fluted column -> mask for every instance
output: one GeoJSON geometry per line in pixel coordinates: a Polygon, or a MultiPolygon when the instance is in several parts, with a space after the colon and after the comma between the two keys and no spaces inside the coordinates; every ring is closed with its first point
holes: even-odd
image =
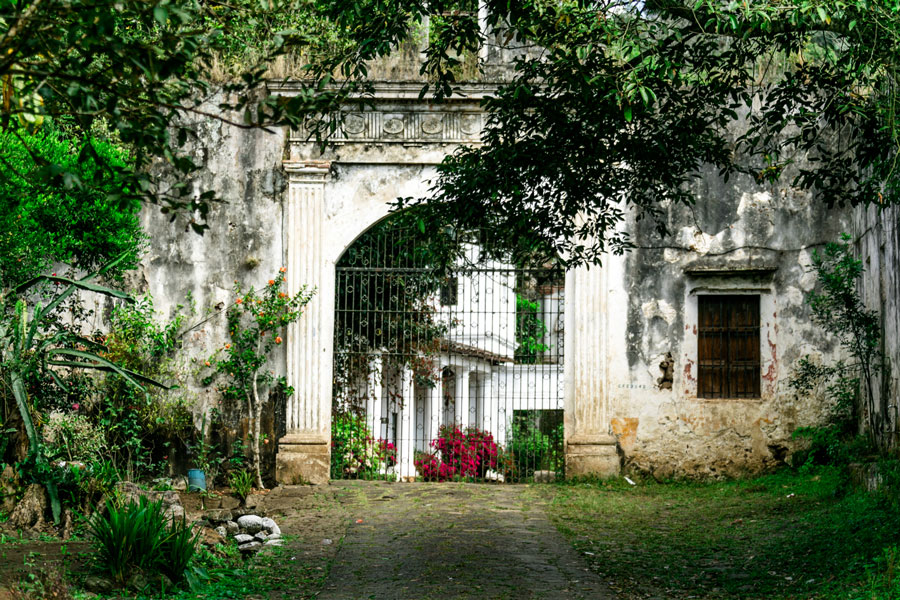
{"type": "Polygon", "coordinates": [[[455,392],[455,404],[456,424],[463,432],[469,424],[469,371],[460,366],[456,371],[455,392]]]}
{"type": "Polygon", "coordinates": [[[429,388],[428,393],[429,405],[430,409],[429,413],[430,417],[427,433],[428,438],[426,441],[426,452],[430,451],[430,445],[431,441],[437,438],[439,433],[440,421],[443,410],[443,378],[439,377],[433,387],[429,388]]]}
{"type": "Polygon", "coordinates": [[[595,265],[589,268],[581,267],[569,271],[566,276],[564,344],[566,475],[570,477],[590,475],[604,477],[618,475],[619,463],[615,438],[609,432],[609,406],[607,384],[607,359],[608,353],[606,329],[608,288],[605,269],[595,265]]]}
{"type": "Polygon", "coordinates": [[[287,380],[295,393],[287,399],[286,414],[287,435],[279,441],[279,449],[276,461],[276,478],[281,483],[323,483],[328,481],[330,468],[330,442],[334,293],[334,268],[328,263],[323,250],[323,238],[325,234],[325,188],[331,165],[326,161],[285,162],[284,167],[288,177],[288,196],[285,208],[287,255],[287,286],[289,293],[294,294],[304,285],[316,288],[316,292],[300,319],[289,327],[287,335],[287,380]]]}
{"type": "Polygon", "coordinates": [[[381,416],[383,411],[382,406],[383,388],[382,390],[383,372],[383,360],[380,353],[374,353],[370,359],[367,377],[366,402],[366,415],[368,430],[375,439],[386,438],[386,434],[382,430],[381,416]]]}
{"type": "Polygon", "coordinates": [[[402,405],[399,412],[400,424],[400,430],[397,442],[399,454],[399,471],[400,480],[404,481],[415,476],[415,470],[413,462],[415,439],[415,426],[413,419],[415,412],[415,403],[414,382],[412,370],[408,366],[403,366],[400,380],[402,400],[402,405]]]}

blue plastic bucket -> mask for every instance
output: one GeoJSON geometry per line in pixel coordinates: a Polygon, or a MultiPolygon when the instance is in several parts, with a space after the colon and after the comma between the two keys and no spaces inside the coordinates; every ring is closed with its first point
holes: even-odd
{"type": "Polygon", "coordinates": [[[188,491],[206,491],[206,480],[204,471],[199,469],[190,469],[188,472],[188,491]]]}

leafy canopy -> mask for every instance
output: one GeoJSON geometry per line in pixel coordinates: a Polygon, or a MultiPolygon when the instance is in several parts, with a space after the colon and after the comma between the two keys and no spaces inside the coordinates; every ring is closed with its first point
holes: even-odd
{"type": "Polygon", "coordinates": [[[117,269],[124,270],[135,264],[144,239],[137,216],[139,204],[134,201],[120,203],[109,198],[123,189],[124,183],[118,175],[103,168],[104,163],[122,167],[128,159],[122,150],[107,142],[96,140],[82,142],[92,146],[84,160],[79,160],[80,141],[71,139],[58,127],[46,126],[32,133],[22,130],[0,131],[0,258],[0,288],[7,288],[27,280],[52,268],[55,264],[64,263],[88,272],[126,253],[126,258],[117,269]],[[41,180],[47,169],[40,162],[41,157],[76,175],[85,184],[55,187],[43,185],[41,180]]]}
{"type": "MultiPolygon", "coordinates": [[[[72,118],[79,134],[91,138],[98,119],[131,152],[131,161],[123,165],[102,161],[125,182],[119,195],[160,203],[166,211],[186,211],[194,228],[201,232],[214,191],[193,189],[189,176],[199,168],[186,143],[196,134],[187,116],[201,115],[248,127],[306,124],[321,141],[340,124],[340,111],[372,89],[366,78],[372,61],[395,51],[428,16],[436,15],[420,72],[439,101],[452,94],[461,65],[488,44],[487,55],[513,57],[508,76],[485,104],[489,116],[482,146],[463,149],[442,163],[431,196],[402,203],[428,203],[436,220],[499,232],[496,243],[524,254],[562,254],[570,264],[598,260],[604,251],[624,251],[631,242],[620,226],[628,209],[666,229],[662,216],[668,205],[695,201],[688,187],[703,165],[715,165],[724,177],[747,173],[762,183],[785,177],[795,186],[814,191],[829,205],[898,202],[895,90],[900,14],[896,0],[643,0],[484,0],[477,19],[462,0],[244,0],[223,4],[184,0],[1,0],[0,5],[0,113],[4,129],[16,120],[33,129],[47,116],[72,118]],[[295,56],[303,84],[298,92],[282,96],[265,84],[275,60],[295,56]],[[176,172],[170,177],[153,176],[164,163],[176,172]],[[211,101],[216,76],[224,94],[211,101]],[[337,119],[313,118],[336,113],[337,119]]],[[[39,154],[40,183],[57,186],[77,185],[81,176],[60,162],[39,154]]],[[[97,159],[93,144],[85,144],[77,160],[97,159]]]]}
{"type": "Polygon", "coordinates": [[[486,0],[487,18],[481,26],[473,18],[445,18],[439,35],[433,35],[423,71],[433,76],[440,94],[451,94],[459,57],[485,43],[503,46],[516,55],[509,80],[483,103],[489,114],[482,146],[464,148],[442,163],[430,197],[402,201],[401,205],[427,203],[436,219],[496,230],[498,244],[524,253],[557,251],[572,264],[599,260],[603,251],[624,251],[632,243],[619,225],[630,208],[639,218],[651,218],[665,234],[664,212],[669,205],[694,203],[689,185],[704,165],[715,165],[722,176],[751,175],[758,183],[782,179],[817,194],[828,206],[864,203],[892,204],[900,200],[896,170],[898,142],[895,89],[900,12],[897,1],[770,0],[757,2],[698,0],[520,1],[486,0]]]}
{"type": "MultiPolygon", "coordinates": [[[[304,0],[237,0],[228,4],[185,0],[0,0],[0,128],[25,145],[38,169],[33,174],[35,186],[66,190],[90,182],[70,161],[48,152],[21,133],[22,128],[35,132],[49,118],[66,120],[73,136],[81,141],[73,162],[92,161],[122,183],[117,190],[105,190],[110,198],[126,205],[135,200],[160,204],[165,212],[186,215],[192,228],[202,233],[211,202],[217,200],[214,190],[195,190],[188,177],[200,168],[187,142],[197,137],[192,117],[216,118],[239,127],[295,126],[310,116],[334,111],[351,92],[360,89],[366,61],[390,51],[393,40],[406,30],[406,14],[403,10],[369,24],[328,18],[342,12],[335,2],[304,0]],[[277,57],[291,54],[299,59],[307,86],[291,97],[268,92],[264,83],[267,69],[277,57]],[[91,142],[97,138],[113,139],[130,153],[127,161],[111,160],[91,142]],[[326,86],[336,74],[355,85],[326,86]],[[358,36],[373,36],[383,41],[365,44],[358,36]]],[[[334,129],[335,124],[319,120],[323,132],[334,129]]]]}

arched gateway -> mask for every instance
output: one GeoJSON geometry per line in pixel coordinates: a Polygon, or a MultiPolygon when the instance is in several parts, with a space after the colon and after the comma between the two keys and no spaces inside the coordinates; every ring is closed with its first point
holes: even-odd
{"type": "MultiPolygon", "coordinates": [[[[330,480],[331,468],[336,270],[340,257],[365,232],[389,213],[390,204],[397,198],[424,195],[436,164],[461,144],[477,144],[485,116],[478,103],[488,88],[476,86],[440,105],[418,100],[419,85],[393,85],[376,90],[374,110],[350,114],[325,154],[301,132],[292,137],[284,167],[289,180],[285,224],[288,264],[288,284],[296,291],[302,283],[314,282],[318,289],[303,318],[288,332],[287,377],[296,392],[287,400],[285,436],[279,440],[275,477],[282,483],[322,483],[330,480]]],[[[563,392],[566,475],[612,475],[619,471],[614,437],[609,432],[608,392],[604,385],[608,351],[604,344],[606,282],[605,269],[575,269],[565,274],[564,374],[563,392]]],[[[445,376],[456,377],[453,365],[447,361],[445,376]]],[[[293,91],[287,86],[280,91],[288,96],[293,91]]],[[[397,425],[404,426],[399,413],[397,425]]]]}

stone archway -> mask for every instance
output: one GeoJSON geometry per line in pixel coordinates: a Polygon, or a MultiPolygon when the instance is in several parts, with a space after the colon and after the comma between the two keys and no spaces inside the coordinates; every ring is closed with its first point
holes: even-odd
{"type": "MultiPolygon", "coordinates": [[[[490,89],[474,85],[462,98],[437,106],[418,100],[418,85],[396,85],[376,91],[376,111],[349,114],[344,126],[333,138],[333,146],[323,154],[301,131],[290,139],[289,157],[283,164],[288,180],[288,191],[283,214],[288,288],[295,293],[303,284],[316,285],[316,293],[302,319],[288,330],[287,378],[295,393],[286,402],[286,435],[279,440],[275,478],[282,483],[327,483],[330,469],[335,261],[358,236],[387,215],[395,198],[425,194],[434,166],[461,144],[478,144],[484,117],[479,101],[490,89]]],[[[619,472],[614,438],[610,435],[605,378],[606,273],[605,269],[575,269],[566,275],[565,346],[565,416],[567,473],[574,475],[596,474],[604,476],[619,472]]]]}

